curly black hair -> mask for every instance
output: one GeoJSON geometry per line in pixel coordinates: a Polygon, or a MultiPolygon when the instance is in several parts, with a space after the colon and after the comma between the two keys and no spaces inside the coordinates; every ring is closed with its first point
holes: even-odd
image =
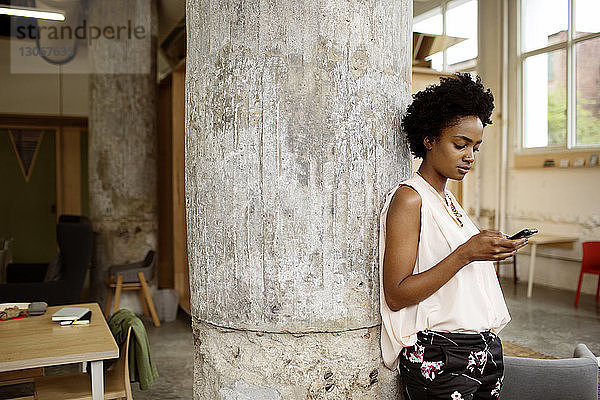
{"type": "Polygon", "coordinates": [[[425,158],[426,150],[423,141],[426,136],[436,140],[440,137],[442,130],[455,124],[460,118],[470,116],[478,116],[484,127],[492,122],[490,117],[494,107],[494,98],[490,90],[484,87],[479,76],[474,81],[468,73],[457,73],[450,77],[441,77],[439,85],[432,85],[413,95],[413,100],[402,119],[402,128],[406,134],[411,152],[416,157],[425,158]]]}

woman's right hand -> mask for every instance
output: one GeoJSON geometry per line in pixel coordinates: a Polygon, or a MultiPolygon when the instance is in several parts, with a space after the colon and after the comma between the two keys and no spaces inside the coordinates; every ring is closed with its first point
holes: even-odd
{"type": "Polygon", "coordinates": [[[512,240],[508,239],[500,232],[489,230],[485,230],[476,235],[472,236],[468,241],[463,244],[457,249],[461,254],[469,263],[473,261],[498,261],[503,260],[514,255],[518,249],[527,244],[527,239],[512,240]]]}

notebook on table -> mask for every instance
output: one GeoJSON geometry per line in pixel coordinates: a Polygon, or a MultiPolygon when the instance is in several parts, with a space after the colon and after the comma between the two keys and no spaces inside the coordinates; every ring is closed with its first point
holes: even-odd
{"type": "Polygon", "coordinates": [[[52,315],[52,321],[70,321],[77,320],[83,317],[86,313],[90,311],[90,308],[78,307],[64,307],[52,315]]]}
{"type": "Polygon", "coordinates": [[[86,312],[81,318],[73,320],[66,320],[60,321],[60,325],[62,326],[75,325],[89,325],[91,317],[91,311],[86,312]]]}

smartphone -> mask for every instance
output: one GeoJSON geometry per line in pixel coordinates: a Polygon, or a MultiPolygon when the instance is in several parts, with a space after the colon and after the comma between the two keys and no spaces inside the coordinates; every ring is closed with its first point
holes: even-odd
{"type": "Polygon", "coordinates": [[[538,230],[534,228],[526,228],[507,238],[510,240],[515,240],[524,238],[528,238],[532,236],[538,232],[538,230]]]}

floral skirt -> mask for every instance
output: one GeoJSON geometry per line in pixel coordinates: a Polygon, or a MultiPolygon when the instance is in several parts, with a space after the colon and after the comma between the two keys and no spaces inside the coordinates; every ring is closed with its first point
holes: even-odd
{"type": "Polygon", "coordinates": [[[488,331],[477,334],[447,333],[428,331],[418,332],[416,344],[401,351],[399,358],[399,369],[402,377],[404,400],[440,399],[455,400],[498,399],[503,381],[503,359],[501,342],[497,335],[488,331]]]}

